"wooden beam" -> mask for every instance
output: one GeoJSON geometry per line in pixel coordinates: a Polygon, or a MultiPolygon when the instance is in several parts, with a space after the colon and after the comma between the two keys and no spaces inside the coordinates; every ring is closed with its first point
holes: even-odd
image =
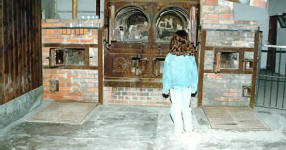
{"type": "Polygon", "coordinates": [[[99,18],[100,16],[100,0],[96,0],[96,14],[99,18]]]}
{"type": "Polygon", "coordinates": [[[226,0],[232,2],[240,3],[240,1],[238,0],[226,0]]]}
{"type": "Polygon", "coordinates": [[[78,0],[72,0],[72,19],[77,19],[78,17],[78,0]]]}
{"type": "MultiPolygon", "coordinates": [[[[278,16],[270,16],[269,24],[269,28],[268,43],[270,45],[276,45],[277,41],[277,30],[278,16]]],[[[267,69],[270,70],[274,71],[275,70],[276,56],[276,48],[272,48],[270,47],[268,48],[267,57],[267,69]]]]}
{"type": "Polygon", "coordinates": [[[199,75],[198,92],[198,107],[201,107],[202,105],[203,91],[203,87],[204,71],[204,62],[205,54],[206,38],[206,32],[205,30],[201,31],[202,39],[202,40],[200,52],[200,58],[199,71],[199,75]]]}
{"type": "Polygon", "coordinates": [[[253,68],[252,79],[251,90],[250,105],[251,108],[254,108],[255,102],[255,92],[256,94],[255,89],[257,76],[258,66],[258,52],[259,44],[260,38],[259,40],[260,35],[259,31],[255,33],[255,41],[254,39],[255,43],[254,47],[255,49],[254,53],[253,68]]]}
{"type": "Polygon", "coordinates": [[[3,38],[4,40],[3,35],[3,21],[2,23],[3,19],[3,0],[0,0],[0,21],[1,19],[0,26],[0,105],[4,103],[4,90],[5,86],[4,81],[4,70],[3,72],[4,66],[4,56],[3,58],[4,52],[4,48],[3,44],[4,46],[3,38]]]}
{"type": "Polygon", "coordinates": [[[99,103],[102,104],[103,104],[103,43],[102,39],[103,33],[103,29],[100,29],[98,32],[98,84],[99,103]]]}

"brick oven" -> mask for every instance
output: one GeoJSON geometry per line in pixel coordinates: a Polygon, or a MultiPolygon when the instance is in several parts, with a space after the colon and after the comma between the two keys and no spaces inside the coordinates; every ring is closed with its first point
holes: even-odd
{"type": "Polygon", "coordinates": [[[71,27],[70,25],[74,21],[66,21],[55,19],[47,19],[42,21],[42,33],[43,53],[42,57],[43,63],[43,76],[44,94],[44,98],[62,101],[99,102],[99,97],[98,90],[99,92],[98,71],[99,67],[98,58],[98,36],[99,30],[95,27],[71,27]]]}
{"type": "Polygon", "coordinates": [[[255,85],[256,81],[258,51],[260,34],[257,30],[251,30],[215,29],[201,30],[201,44],[200,55],[199,91],[198,102],[199,106],[248,106],[254,106],[255,85]]]}

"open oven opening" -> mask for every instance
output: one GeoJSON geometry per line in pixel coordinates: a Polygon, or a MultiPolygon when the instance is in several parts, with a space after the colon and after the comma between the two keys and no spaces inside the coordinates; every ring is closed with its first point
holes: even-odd
{"type": "Polygon", "coordinates": [[[176,31],[181,30],[185,30],[189,33],[189,29],[188,28],[190,24],[189,23],[189,17],[187,13],[182,9],[178,7],[167,7],[169,8],[165,8],[159,15],[156,20],[156,36],[157,34],[156,40],[159,42],[168,42],[171,40],[172,36],[176,31]]]}
{"type": "Polygon", "coordinates": [[[115,27],[114,34],[116,41],[140,41],[140,42],[144,41],[148,41],[148,30],[149,22],[148,18],[140,8],[135,6],[126,6],[119,10],[116,15],[115,20],[115,27]]]}
{"type": "Polygon", "coordinates": [[[239,69],[239,53],[237,52],[220,52],[220,65],[221,69],[239,69]]]}
{"type": "Polygon", "coordinates": [[[56,67],[73,66],[84,66],[88,65],[88,51],[84,48],[51,48],[50,51],[50,67],[56,67]]]}

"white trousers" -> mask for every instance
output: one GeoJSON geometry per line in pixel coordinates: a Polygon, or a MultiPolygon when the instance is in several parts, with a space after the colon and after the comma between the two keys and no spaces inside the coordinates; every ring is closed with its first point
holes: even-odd
{"type": "Polygon", "coordinates": [[[175,132],[183,132],[185,129],[185,132],[189,132],[192,131],[193,127],[192,126],[192,119],[190,103],[191,97],[191,89],[189,88],[181,88],[177,87],[179,88],[172,88],[170,91],[171,100],[172,102],[170,110],[170,114],[174,122],[175,132]]]}

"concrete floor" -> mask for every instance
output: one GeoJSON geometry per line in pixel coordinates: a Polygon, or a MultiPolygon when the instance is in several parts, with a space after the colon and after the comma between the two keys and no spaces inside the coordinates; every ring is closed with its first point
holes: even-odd
{"type": "Polygon", "coordinates": [[[101,105],[96,107],[94,111],[90,114],[82,125],[55,124],[43,123],[31,123],[24,121],[32,116],[34,112],[10,126],[4,132],[2,131],[0,138],[0,150],[193,150],[245,150],[286,150],[286,111],[261,108],[255,108],[254,110],[257,116],[271,128],[271,131],[241,131],[219,130],[211,129],[207,120],[201,108],[193,108],[193,122],[196,133],[191,136],[173,136],[173,125],[168,113],[169,108],[165,107],[161,107],[114,105],[101,105]]]}

